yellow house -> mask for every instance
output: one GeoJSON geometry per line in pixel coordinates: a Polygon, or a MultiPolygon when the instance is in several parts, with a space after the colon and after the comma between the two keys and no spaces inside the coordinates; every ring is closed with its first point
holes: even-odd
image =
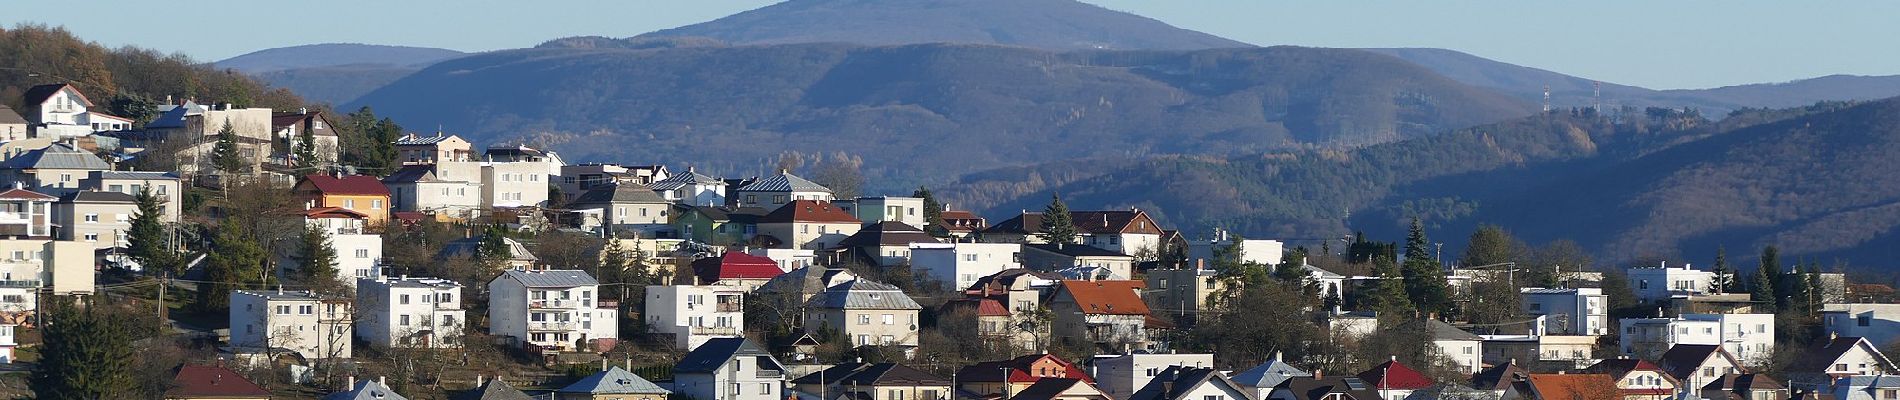
{"type": "Polygon", "coordinates": [[[367,215],[367,224],[371,226],[380,226],[385,224],[390,216],[390,193],[380,180],[374,177],[361,175],[339,176],[319,175],[305,176],[292,191],[304,201],[306,208],[329,207],[341,207],[367,215]]]}

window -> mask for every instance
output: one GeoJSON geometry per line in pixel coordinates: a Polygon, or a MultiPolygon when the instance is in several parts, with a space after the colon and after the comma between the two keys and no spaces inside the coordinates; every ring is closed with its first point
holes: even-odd
{"type": "Polygon", "coordinates": [[[890,325],[894,324],[894,314],[882,314],[882,321],[884,325],[890,325]]]}
{"type": "Polygon", "coordinates": [[[301,315],[314,315],[314,306],[307,305],[303,305],[298,307],[298,313],[301,315]]]}
{"type": "Polygon", "coordinates": [[[399,325],[406,326],[410,325],[410,315],[404,314],[399,316],[399,325]]]}
{"type": "Polygon", "coordinates": [[[85,222],[99,222],[99,218],[98,214],[85,214],[83,218],[85,222]]]}
{"type": "Polygon", "coordinates": [[[895,344],[895,340],[894,336],[890,335],[881,335],[879,343],[886,346],[890,345],[895,344]]]}
{"type": "Polygon", "coordinates": [[[281,305],[277,306],[276,313],[278,315],[289,315],[291,312],[291,307],[288,305],[281,305]]]}
{"type": "Polygon", "coordinates": [[[344,202],[344,208],[348,208],[353,209],[356,207],[354,199],[345,199],[344,202]]]}
{"type": "Polygon", "coordinates": [[[454,303],[454,293],[438,293],[436,303],[454,303]]]}
{"type": "Polygon", "coordinates": [[[356,258],[369,258],[369,249],[355,249],[356,258]]]}
{"type": "Polygon", "coordinates": [[[398,295],[398,304],[405,305],[410,304],[411,300],[410,295],[406,294],[398,295]]]}
{"type": "Polygon", "coordinates": [[[1649,284],[1647,280],[1640,280],[1639,283],[1639,289],[1645,290],[1649,289],[1649,284]]]}
{"type": "Polygon", "coordinates": [[[1846,371],[1848,367],[1848,364],[1842,363],[1835,365],[1835,370],[1838,371],[1846,371]]]}
{"type": "Polygon", "coordinates": [[[964,256],[964,260],[972,262],[977,261],[977,255],[975,254],[967,254],[965,255],[964,256]]]}
{"type": "Polygon", "coordinates": [[[1203,395],[1203,400],[1222,400],[1222,396],[1216,395],[1205,395],[1204,397],[1203,395]]]}
{"type": "Polygon", "coordinates": [[[1870,326],[1871,320],[1871,315],[1861,315],[1856,317],[1857,322],[1857,326],[1864,327],[1870,326]]]}
{"type": "Polygon", "coordinates": [[[123,185],[114,184],[112,185],[108,185],[108,191],[117,192],[124,192],[123,185]]]}
{"type": "Polygon", "coordinates": [[[378,210],[383,208],[383,201],[379,199],[372,199],[371,202],[371,209],[378,209],[378,210]]]}
{"type": "Polygon", "coordinates": [[[861,325],[866,325],[870,324],[870,315],[866,314],[862,315],[859,315],[859,319],[858,324],[861,325]]]}
{"type": "Polygon", "coordinates": [[[870,336],[866,334],[859,334],[857,337],[857,345],[862,346],[870,344],[870,336]]]}
{"type": "Polygon", "coordinates": [[[84,235],[84,240],[91,242],[95,242],[99,240],[99,235],[95,233],[89,233],[84,235]]]}
{"type": "Polygon", "coordinates": [[[456,325],[455,320],[453,315],[442,315],[441,322],[441,326],[452,326],[456,325]]]}

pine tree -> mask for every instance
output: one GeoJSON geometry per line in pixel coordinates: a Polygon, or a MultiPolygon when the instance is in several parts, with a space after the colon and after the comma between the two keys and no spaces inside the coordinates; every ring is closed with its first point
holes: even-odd
{"type": "Polygon", "coordinates": [[[1429,313],[1446,314],[1450,311],[1452,306],[1451,291],[1443,270],[1440,264],[1430,259],[1415,259],[1404,262],[1401,269],[1405,291],[1411,303],[1420,311],[1429,313]]]}
{"type": "Polygon", "coordinates": [[[1794,313],[1801,317],[1812,316],[1815,310],[1814,304],[1815,296],[1811,291],[1814,287],[1811,275],[1801,271],[1807,263],[1803,261],[1796,263],[1794,267],[1783,280],[1787,286],[1785,298],[1787,298],[1790,306],[1783,309],[1794,313]]]}
{"type": "Polygon", "coordinates": [[[266,255],[263,249],[236,219],[227,219],[218,230],[212,244],[214,249],[207,258],[206,283],[199,284],[198,296],[195,304],[200,312],[217,312],[225,310],[228,305],[228,296],[232,290],[255,288],[273,281],[264,266],[266,255]]]}
{"type": "Polygon", "coordinates": [[[1052,197],[1052,201],[1046,208],[1042,216],[1039,236],[1048,243],[1071,243],[1075,242],[1078,232],[1073,222],[1072,217],[1068,208],[1058,195],[1052,197]]]}
{"type": "Polygon", "coordinates": [[[152,193],[149,187],[145,187],[136,195],[137,209],[127,233],[129,255],[149,271],[163,271],[175,276],[182,274],[182,266],[175,251],[171,249],[167,239],[167,232],[163,223],[165,216],[162,199],[152,193]]]}
{"type": "Polygon", "coordinates": [[[297,258],[301,264],[297,274],[305,285],[327,285],[338,282],[338,256],[332,242],[332,237],[327,231],[316,225],[307,225],[300,236],[300,246],[297,258]]]}
{"type": "Polygon", "coordinates": [[[315,168],[319,161],[316,151],[316,140],[312,129],[307,128],[300,132],[297,145],[295,149],[296,166],[301,170],[307,170],[315,168]]]}
{"type": "Polygon", "coordinates": [[[1716,293],[1722,293],[1735,290],[1735,271],[1727,264],[1725,247],[1718,247],[1712,271],[1714,275],[1712,283],[1712,287],[1716,293]]]}
{"type": "Polygon", "coordinates": [[[1776,295],[1776,280],[1774,276],[1778,267],[1771,265],[1779,262],[1772,261],[1774,250],[1771,246],[1763,252],[1765,256],[1755,272],[1750,284],[1751,291],[1750,296],[1751,300],[1757,308],[1756,313],[1776,313],[1778,299],[1776,295]]]}
{"type": "Polygon", "coordinates": [[[1789,291],[1786,280],[1787,271],[1781,265],[1777,247],[1771,245],[1764,247],[1760,261],[1758,275],[1765,275],[1766,279],[1762,283],[1772,295],[1765,299],[1771,302],[1773,311],[1786,310],[1791,305],[1786,295],[1789,291]]]}
{"type": "Polygon", "coordinates": [[[216,170],[227,173],[239,173],[245,169],[246,163],[239,153],[236,142],[237,138],[234,126],[227,117],[222,128],[218,131],[216,143],[213,150],[213,160],[216,170]]]}
{"type": "Polygon", "coordinates": [[[626,250],[617,237],[608,237],[600,253],[601,259],[598,270],[594,274],[604,283],[626,283],[623,278],[629,273],[630,260],[628,259],[626,250]]]}
{"type": "Polygon", "coordinates": [[[1359,303],[1360,308],[1377,312],[1381,314],[1398,314],[1409,311],[1413,308],[1406,291],[1402,276],[1398,268],[1391,259],[1382,257],[1373,259],[1374,271],[1380,278],[1371,291],[1363,296],[1359,303]]]}
{"type": "Polygon", "coordinates": [[[1424,231],[1421,220],[1417,217],[1413,217],[1409,230],[1406,244],[1404,261],[1419,260],[1429,260],[1433,259],[1430,247],[1430,242],[1424,231]]]}
{"type": "Polygon", "coordinates": [[[61,298],[46,304],[47,322],[41,329],[45,341],[41,348],[41,361],[33,370],[28,383],[37,399],[75,400],[137,398],[134,360],[138,359],[131,343],[133,332],[126,320],[109,314],[103,304],[81,308],[74,305],[70,299],[61,298]]]}
{"type": "MultiPolygon", "coordinates": [[[[925,225],[924,229],[930,232],[934,226],[938,231],[946,224],[942,217],[943,205],[935,198],[933,193],[927,187],[921,186],[913,192],[912,197],[917,197],[923,200],[924,215],[925,225]]],[[[933,231],[932,234],[938,234],[938,232],[933,231]]]]}

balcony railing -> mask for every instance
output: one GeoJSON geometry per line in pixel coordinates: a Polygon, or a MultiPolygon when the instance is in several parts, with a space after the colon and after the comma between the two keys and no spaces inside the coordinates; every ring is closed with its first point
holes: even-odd
{"type": "Polygon", "coordinates": [[[528,330],[533,331],[567,331],[574,330],[578,325],[573,322],[528,322],[528,330]]]}
{"type": "Polygon", "coordinates": [[[551,299],[549,300],[536,300],[530,301],[529,308],[538,309],[571,309],[578,308],[580,302],[569,299],[551,299]]]}
{"type": "Polygon", "coordinates": [[[722,335],[735,336],[740,335],[739,329],[735,327],[716,327],[694,326],[690,330],[690,334],[695,335],[722,335]]]}
{"type": "Polygon", "coordinates": [[[716,312],[743,312],[743,305],[738,303],[718,303],[716,306],[716,312]]]}

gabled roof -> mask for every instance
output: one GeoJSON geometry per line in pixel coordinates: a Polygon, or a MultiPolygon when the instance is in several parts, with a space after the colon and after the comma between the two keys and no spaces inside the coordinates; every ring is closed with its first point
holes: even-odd
{"type": "Polygon", "coordinates": [[[1526,380],[1539,399],[1587,400],[1620,400],[1622,395],[1615,387],[1615,383],[1608,375],[1598,374],[1531,374],[1526,380]]]}
{"type": "Polygon", "coordinates": [[[366,214],[349,209],[340,207],[317,207],[306,210],[302,213],[305,218],[334,218],[357,219],[365,219],[369,216],[366,214]]]}
{"type": "Polygon", "coordinates": [[[1708,345],[1676,344],[1659,357],[1658,364],[1665,372],[1679,380],[1687,378],[1696,373],[1709,358],[1718,355],[1727,358],[1740,369],[1741,365],[1719,345],[1708,345]]]}
{"type": "Polygon", "coordinates": [[[1861,337],[1840,336],[1831,339],[1825,343],[1820,343],[1804,352],[1802,356],[1789,366],[1786,371],[1794,373],[1825,373],[1840,359],[1848,353],[1857,349],[1867,352],[1885,369],[1891,370],[1895,367],[1890,360],[1867,340],[1861,337]]]}
{"type": "Polygon", "coordinates": [[[1434,319],[1425,319],[1423,323],[1425,328],[1432,334],[1434,340],[1483,341],[1482,337],[1463,330],[1442,321],[1434,319]]]}
{"type": "Polygon", "coordinates": [[[691,351],[674,366],[675,373],[706,373],[715,372],[728,361],[736,357],[745,356],[760,356],[758,363],[761,369],[784,371],[774,358],[756,344],[745,338],[713,338],[691,351]]]}
{"type": "Polygon", "coordinates": [[[698,173],[690,167],[683,173],[670,175],[665,179],[652,183],[651,188],[655,190],[671,190],[694,184],[703,185],[726,185],[726,182],[721,179],[698,173]]]}
{"type": "Polygon", "coordinates": [[[272,393],[247,379],[242,375],[221,366],[203,365],[184,365],[177,370],[173,382],[174,387],[165,393],[166,398],[181,398],[188,397],[199,398],[232,397],[268,397],[272,393]]]}
{"type": "Polygon", "coordinates": [[[56,84],[49,84],[39,85],[29,88],[23,95],[24,102],[21,103],[29,106],[36,106],[42,104],[51,97],[59,92],[63,89],[71,88],[78,96],[85,106],[90,107],[95,105],[85,96],[83,92],[74,87],[69,83],[58,83],[56,84]]]}
{"type": "Polygon", "coordinates": [[[77,169],[105,171],[111,169],[110,165],[98,157],[90,153],[79,150],[65,143],[56,143],[45,148],[32,150],[8,159],[4,163],[0,163],[0,168],[11,169],[77,169]]]}
{"type": "MultiPolygon", "coordinates": [[[[1107,210],[1103,211],[1070,211],[1071,220],[1078,233],[1095,234],[1139,233],[1160,234],[1161,230],[1144,211],[1137,210],[1107,210]]],[[[1044,212],[1024,212],[1014,217],[991,226],[982,232],[989,233],[1040,234],[1044,212]]]]}
{"type": "Polygon", "coordinates": [[[1014,394],[1010,399],[1023,400],[1051,400],[1061,397],[1067,392],[1080,385],[1087,387],[1089,390],[1099,394],[1100,390],[1088,382],[1073,378],[1050,378],[1038,380],[1033,384],[1014,394]]]}
{"type": "Polygon", "coordinates": [[[861,223],[857,218],[828,202],[812,200],[796,200],[791,201],[759,219],[759,223],[861,223]]]}
{"type": "Polygon", "coordinates": [[[321,399],[325,400],[408,400],[408,399],[374,380],[359,380],[351,390],[333,393],[321,399]]]}
{"type": "Polygon", "coordinates": [[[633,373],[614,365],[606,370],[588,376],[574,383],[557,390],[558,393],[617,394],[655,394],[662,395],[672,393],[633,373]]]}
{"type": "Polygon", "coordinates": [[[1606,359],[1585,369],[1584,372],[1610,375],[1614,380],[1621,380],[1627,378],[1630,373],[1640,371],[1652,371],[1661,374],[1663,378],[1675,382],[1676,378],[1657,365],[1646,360],[1630,358],[1620,358],[1616,359],[1606,359]]]}
{"type": "Polygon", "coordinates": [[[1132,280],[1105,280],[1097,281],[1063,280],[1057,296],[1064,292],[1074,301],[1081,312],[1093,315],[1149,315],[1149,309],[1137,292],[1145,287],[1145,282],[1132,280]]]}
{"type": "Polygon", "coordinates": [[[922,306],[895,286],[860,278],[831,286],[810,301],[807,306],[828,309],[907,310],[921,310],[922,306]]]}
{"type": "Polygon", "coordinates": [[[1010,312],[999,300],[983,297],[967,297],[947,301],[939,308],[941,315],[961,310],[967,310],[978,316],[1011,316],[1010,312]]]}
{"type": "Polygon", "coordinates": [[[1276,352],[1272,358],[1261,364],[1233,376],[1233,380],[1242,385],[1257,388],[1271,388],[1290,378],[1300,376],[1310,376],[1310,372],[1299,369],[1284,361],[1280,352],[1276,352]]]}
{"type": "Polygon", "coordinates": [[[1047,359],[1063,368],[1056,375],[1060,377],[1081,379],[1087,382],[1095,382],[1092,378],[1076,365],[1051,354],[1033,354],[1016,357],[1008,360],[980,362],[960,368],[956,375],[959,382],[1003,382],[1003,370],[1008,369],[1008,382],[1033,382],[1041,379],[1030,370],[1036,362],[1047,359]]]}
{"type": "Polygon", "coordinates": [[[14,188],[0,193],[0,200],[20,200],[43,201],[54,201],[60,198],[53,196],[25,189],[14,188]]]}
{"type": "Polygon", "coordinates": [[[970,287],[966,289],[966,293],[974,295],[983,295],[987,292],[1003,292],[1014,286],[1017,280],[1024,279],[1041,280],[1059,284],[1063,276],[1048,272],[1037,271],[1025,268],[1010,268],[978,279],[970,287]]]}
{"type": "Polygon", "coordinates": [[[1718,390],[1738,394],[1745,394],[1750,391],[1757,390],[1781,390],[1786,388],[1772,378],[1762,374],[1750,373],[1748,374],[1726,374],[1720,378],[1705,385],[1701,389],[1705,391],[1718,390]]]}
{"type": "Polygon", "coordinates": [[[668,204],[669,202],[652,189],[641,185],[616,183],[608,185],[598,186],[585,192],[573,200],[570,204],[581,205],[598,205],[627,203],[668,204]]]}
{"type": "Polygon", "coordinates": [[[385,183],[408,183],[432,181],[437,180],[434,173],[435,165],[431,164],[412,164],[403,166],[388,176],[381,180],[385,183]]]}
{"type": "Polygon", "coordinates": [[[1429,388],[1436,384],[1433,380],[1419,372],[1395,360],[1389,360],[1361,373],[1356,376],[1375,389],[1413,390],[1429,388]]]}
{"type": "Polygon", "coordinates": [[[738,187],[736,191],[791,192],[833,192],[829,188],[788,173],[781,173],[780,175],[759,179],[748,184],[738,187]]]}
{"type": "Polygon", "coordinates": [[[413,133],[407,134],[393,143],[398,146],[423,145],[430,145],[446,141],[451,138],[460,138],[455,135],[443,135],[439,133],[435,136],[423,136],[413,133]]]}
{"type": "Polygon", "coordinates": [[[839,242],[840,247],[898,246],[913,243],[938,243],[938,240],[920,229],[901,222],[893,221],[883,221],[866,227],[839,242]]]}
{"type": "Polygon", "coordinates": [[[541,287],[554,288],[588,286],[599,285],[597,281],[584,271],[576,270],[544,270],[528,271],[511,269],[504,272],[504,276],[515,279],[527,287],[541,287]]]}
{"type": "Polygon", "coordinates": [[[793,384],[811,384],[879,386],[918,386],[949,385],[952,381],[910,367],[894,363],[846,363],[830,367],[819,373],[814,373],[792,380],[793,384]]]}
{"type": "MultiPolygon", "coordinates": [[[[455,239],[445,244],[443,248],[438,252],[438,257],[444,258],[461,257],[474,257],[482,246],[483,237],[471,237],[469,238],[455,239]]],[[[539,260],[521,242],[505,237],[501,239],[510,252],[509,260],[524,261],[530,261],[539,260]]]]}
{"type": "Polygon", "coordinates": [[[771,279],[784,273],[775,261],[769,258],[733,251],[729,251],[720,256],[704,258],[693,261],[691,267],[702,283],[711,283],[726,279],[771,279]]]}
{"type": "Polygon", "coordinates": [[[11,108],[5,105],[0,105],[0,124],[27,124],[28,122],[18,113],[11,108]]]}
{"type": "Polygon", "coordinates": [[[491,379],[474,389],[460,393],[451,399],[456,400],[532,400],[534,399],[520,390],[515,388],[501,379],[491,379]]]}
{"type": "Polygon", "coordinates": [[[1150,382],[1133,393],[1127,400],[1201,400],[1184,397],[1203,384],[1221,385],[1240,393],[1249,393],[1242,385],[1231,380],[1217,370],[1210,368],[1197,368],[1176,365],[1167,367],[1156,374],[1150,382]]]}
{"type": "Polygon", "coordinates": [[[1474,375],[1472,381],[1472,387],[1479,390],[1507,390],[1514,382],[1526,378],[1530,372],[1519,366],[1515,359],[1485,369],[1474,375]]]}
{"type": "Polygon", "coordinates": [[[1318,378],[1307,376],[1290,378],[1274,388],[1274,392],[1284,391],[1298,400],[1319,400],[1327,398],[1328,394],[1342,394],[1352,400],[1380,400],[1379,394],[1371,389],[1371,385],[1356,377],[1328,377],[1318,378]]]}
{"type": "Polygon", "coordinates": [[[324,195],[390,196],[390,192],[377,177],[362,175],[335,176],[320,174],[313,174],[305,176],[305,181],[315,190],[324,195]]]}
{"type": "Polygon", "coordinates": [[[80,191],[66,194],[60,198],[60,202],[65,203],[114,203],[133,204],[137,202],[136,198],[132,195],[119,192],[101,191],[80,191]]]}

